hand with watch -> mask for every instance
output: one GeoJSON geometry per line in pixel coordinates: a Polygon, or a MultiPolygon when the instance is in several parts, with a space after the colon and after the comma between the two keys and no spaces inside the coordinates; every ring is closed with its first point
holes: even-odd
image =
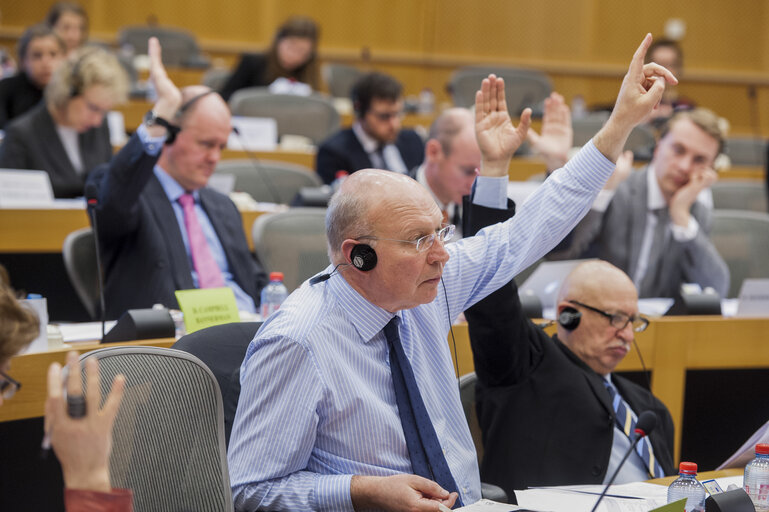
{"type": "Polygon", "coordinates": [[[163,65],[160,44],[156,37],[149,38],[148,49],[150,61],[150,79],[154,85],[158,98],[152,109],[144,118],[144,123],[149,135],[153,137],[161,137],[167,133],[170,137],[175,131],[179,130],[167,120],[172,119],[182,103],[182,93],[170,79],[163,65]]]}

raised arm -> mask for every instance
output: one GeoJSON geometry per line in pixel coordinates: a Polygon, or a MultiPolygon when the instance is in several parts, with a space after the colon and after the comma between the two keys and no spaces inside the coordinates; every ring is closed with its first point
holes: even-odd
{"type": "Polygon", "coordinates": [[[654,63],[644,64],[644,58],[652,40],[651,34],[647,34],[632,58],[628,71],[624,78],[613,110],[609,119],[593,139],[593,143],[598,150],[611,161],[616,162],[632,129],[646,118],[660,101],[665,88],[665,83],[678,84],[676,77],[664,67],[654,63]]]}

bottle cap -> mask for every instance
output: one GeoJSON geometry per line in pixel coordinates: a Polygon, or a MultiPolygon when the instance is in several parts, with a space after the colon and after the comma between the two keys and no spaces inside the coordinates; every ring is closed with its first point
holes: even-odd
{"type": "Polygon", "coordinates": [[[335,173],[335,177],[336,179],[345,178],[348,176],[349,176],[349,172],[345,170],[339,170],[335,173]]]}
{"type": "Polygon", "coordinates": [[[283,281],[285,275],[281,272],[271,272],[269,276],[270,281],[283,281]]]}
{"type": "Polygon", "coordinates": [[[769,444],[766,444],[758,443],[755,448],[755,452],[758,454],[765,455],[769,454],[769,444]]]}
{"type": "Polygon", "coordinates": [[[697,472],[697,464],[692,462],[680,462],[679,467],[679,472],[681,473],[692,474],[696,474],[697,472]]]}

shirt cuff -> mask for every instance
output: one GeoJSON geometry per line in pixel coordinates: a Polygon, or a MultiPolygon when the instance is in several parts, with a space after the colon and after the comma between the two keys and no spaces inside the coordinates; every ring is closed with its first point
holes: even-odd
{"type": "Polygon", "coordinates": [[[608,190],[602,189],[598,194],[592,205],[591,209],[598,212],[605,212],[609,205],[615,193],[615,190],[608,190]]]}
{"type": "Polygon", "coordinates": [[[671,230],[674,240],[681,242],[687,242],[693,240],[697,236],[699,229],[699,224],[692,214],[690,215],[688,225],[684,227],[671,222],[671,230]]]}
{"type": "Polygon", "coordinates": [[[147,131],[146,127],[143,122],[137,129],[136,132],[144,147],[145,152],[151,156],[157,156],[161,151],[167,136],[151,137],[147,131]]]}
{"type": "Polygon", "coordinates": [[[130,512],[133,510],[132,503],[132,491],[129,489],[114,489],[110,492],[104,492],[76,489],[65,489],[65,507],[68,512],[130,512]]]}
{"type": "Polygon", "coordinates": [[[352,475],[319,475],[316,484],[316,491],[318,510],[325,511],[354,511],[351,495],[351,485],[352,475]]]}
{"type": "Polygon", "coordinates": [[[480,176],[476,179],[475,188],[475,192],[473,198],[473,204],[489,208],[500,209],[507,209],[507,191],[508,177],[490,177],[480,176]]]}

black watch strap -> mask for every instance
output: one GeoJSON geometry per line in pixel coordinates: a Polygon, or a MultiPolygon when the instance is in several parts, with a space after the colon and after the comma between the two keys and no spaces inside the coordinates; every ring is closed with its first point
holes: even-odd
{"type": "Polygon", "coordinates": [[[169,121],[164,118],[157,116],[153,109],[147,112],[144,118],[144,122],[147,127],[157,125],[166,128],[169,138],[174,138],[179,131],[180,131],[180,127],[170,123],[169,121]]]}

